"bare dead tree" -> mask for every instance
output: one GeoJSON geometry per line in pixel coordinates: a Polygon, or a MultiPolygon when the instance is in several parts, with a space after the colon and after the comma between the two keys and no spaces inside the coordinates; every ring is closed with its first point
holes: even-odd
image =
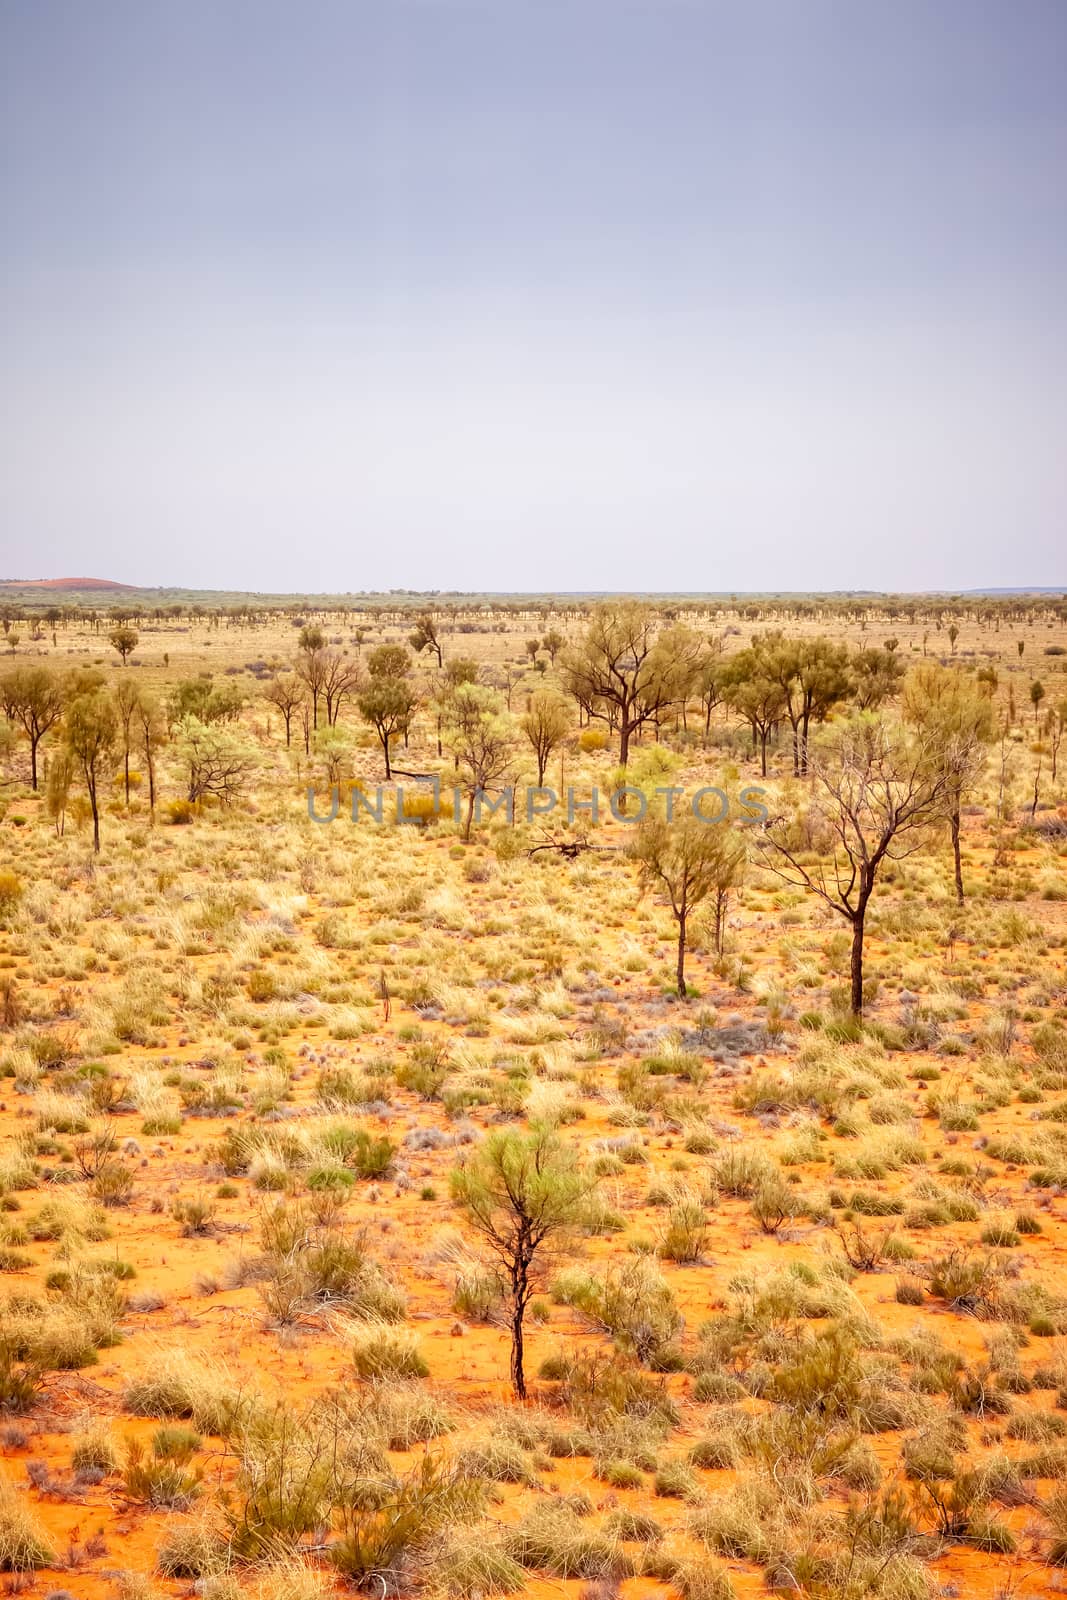
{"type": "Polygon", "coordinates": [[[290,746],[293,713],[305,702],[306,688],[303,678],[292,672],[277,674],[262,690],[263,699],[280,713],[284,724],[286,747],[290,746]]]}
{"type": "Polygon", "coordinates": [[[357,663],[335,650],[327,650],[324,654],[321,686],[326,708],[328,726],[336,726],[343,700],[357,691],[361,681],[361,674],[357,663]]]}

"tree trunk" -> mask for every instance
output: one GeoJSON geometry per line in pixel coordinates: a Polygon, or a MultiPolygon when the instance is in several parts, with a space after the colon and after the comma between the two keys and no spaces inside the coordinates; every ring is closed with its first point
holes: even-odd
{"type": "Polygon", "coordinates": [[[527,1396],[524,1371],[524,1306],[517,1303],[514,1310],[512,1320],[512,1347],[510,1367],[511,1380],[518,1400],[526,1400],[527,1396]]]}
{"type": "Polygon", "coordinates": [[[524,1320],[529,1294],[529,1275],[532,1253],[529,1249],[529,1240],[521,1237],[525,1229],[520,1227],[520,1239],[516,1253],[511,1262],[510,1275],[513,1299],[511,1324],[512,1342],[510,1373],[517,1399],[525,1401],[527,1397],[524,1367],[524,1320]]]}
{"type": "Polygon", "coordinates": [[[769,730],[761,730],[760,739],[761,769],[761,774],[765,779],[767,776],[767,743],[769,734],[769,730]]]}
{"type": "Polygon", "coordinates": [[[725,917],[727,902],[727,890],[719,889],[716,893],[714,907],[714,933],[716,953],[721,959],[724,949],[725,917]]]}
{"type": "Polygon", "coordinates": [[[629,747],[632,729],[628,721],[624,715],[620,727],[620,766],[625,769],[628,764],[629,747]]]}
{"type": "Polygon", "coordinates": [[[386,782],[390,782],[392,778],[389,744],[389,734],[383,734],[382,738],[385,766],[385,778],[386,782]]]}
{"type": "Polygon", "coordinates": [[[39,741],[39,737],[35,737],[31,734],[30,744],[31,746],[31,787],[34,792],[38,789],[37,750],[39,741]]]}
{"type": "Polygon", "coordinates": [[[957,902],[961,907],[964,903],[964,888],[962,876],[961,855],[961,824],[959,803],[957,798],[953,803],[950,818],[950,827],[954,865],[954,877],[957,902]]]}
{"type": "Polygon", "coordinates": [[[472,789],[469,794],[463,832],[463,843],[470,843],[475,800],[475,790],[472,789]]]}
{"type": "Polygon", "coordinates": [[[686,927],[686,914],[684,913],[678,917],[679,926],[677,956],[677,986],[679,998],[685,999],[687,993],[686,989],[684,972],[686,927]]]}
{"type": "Polygon", "coordinates": [[[99,853],[100,847],[99,813],[98,809],[95,776],[91,777],[87,776],[87,787],[93,823],[93,853],[99,853]]]}
{"type": "Polygon", "coordinates": [[[854,1017],[861,1018],[863,1011],[863,973],[864,927],[865,908],[852,918],[851,979],[851,1010],[854,1017]]]}

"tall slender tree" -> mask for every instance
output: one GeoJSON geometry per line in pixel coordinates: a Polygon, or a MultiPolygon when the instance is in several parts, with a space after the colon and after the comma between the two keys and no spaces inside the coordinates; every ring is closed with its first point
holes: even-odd
{"type": "Polygon", "coordinates": [[[529,708],[519,720],[519,725],[533,752],[537,765],[537,787],[543,786],[547,764],[553,752],[566,738],[571,722],[567,706],[560,696],[550,691],[538,691],[531,696],[529,708]]]}
{"type": "Polygon", "coordinates": [[[936,769],[944,776],[946,785],[945,800],[953,854],[955,891],[959,905],[965,900],[961,846],[961,818],[964,796],[977,783],[985,764],[985,747],[995,734],[995,719],[990,697],[963,673],[928,660],[917,665],[907,679],[902,696],[902,713],[924,741],[936,769]]]}
{"type": "Polygon", "coordinates": [[[90,805],[93,827],[93,851],[99,853],[100,848],[99,801],[99,782],[112,763],[117,738],[118,722],[113,700],[106,690],[98,689],[76,697],[67,709],[64,728],[65,743],[81,772],[90,805]]]}
{"type": "Polygon", "coordinates": [[[527,1398],[524,1358],[524,1324],[529,1302],[536,1289],[536,1275],[549,1248],[576,1227],[597,1181],[593,1173],[580,1165],[573,1151],[552,1132],[538,1126],[528,1136],[505,1130],[490,1134],[463,1165],[452,1171],[451,1195],[501,1265],[507,1287],[511,1336],[511,1378],[517,1398],[527,1398]]]}

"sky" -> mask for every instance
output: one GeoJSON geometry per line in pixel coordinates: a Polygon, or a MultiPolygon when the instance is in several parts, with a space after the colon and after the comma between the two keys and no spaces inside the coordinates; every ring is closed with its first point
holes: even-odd
{"type": "Polygon", "coordinates": [[[1067,584],[1067,6],[1060,0],[87,0],[0,0],[0,577],[101,576],[137,584],[280,591],[930,589],[1067,584]]]}

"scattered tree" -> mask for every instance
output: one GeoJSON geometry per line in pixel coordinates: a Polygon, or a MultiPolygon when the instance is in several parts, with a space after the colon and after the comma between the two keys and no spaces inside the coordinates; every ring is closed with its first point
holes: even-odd
{"type": "Polygon", "coordinates": [[[303,625],[300,630],[298,637],[298,647],[301,652],[307,654],[313,654],[325,648],[326,638],[322,628],[316,625],[303,625]]]}
{"type": "Polygon", "coordinates": [[[400,645],[380,645],[370,653],[368,660],[369,675],[357,696],[357,706],[361,716],[375,728],[383,751],[386,781],[392,781],[390,741],[398,733],[406,733],[418,702],[415,689],[407,675],[410,659],[406,650],[400,645]]]}
{"type": "Polygon", "coordinates": [[[319,705],[324,693],[325,680],[328,670],[327,651],[323,648],[302,652],[298,659],[296,670],[310,697],[313,729],[318,730],[319,705]]]}
{"type": "Polygon", "coordinates": [[[254,751],[238,734],[222,726],[203,723],[194,717],[188,717],[179,725],[177,742],[177,756],[185,775],[187,800],[195,804],[210,796],[227,805],[237,798],[254,772],[257,764],[254,751]]]}
{"type": "Polygon", "coordinates": [[[519,720],[519,725],[531,747],[537,764],[537,787],[543,786],[547,766],[553,752],[566,737],[570,727],[570,720],[566,704],[560,696],[549,691],[540,691],[532,694],[528,710],[519,720]]]}
{"type": "Polygon", "coordinates": [[[343,701],[346,697],[355,693],[360,683],[360,672],[357,664],[335,649],[322,652],[323,660],[321,679],[321,690],[324,697],[328,726],[332,727],[336,725],[343,701]]]}
{"type": "Polygon", "coordinates": [[[857,651],[851,662],[851,693],[860,711],[877,711],[898,692],[905,670],[904,665],[895,652],[876,648],[857,651]]]}
{"type": "Polygon", "coordinates": [[[190,716],[205,724],[235,723],[244,706],[244,694],[236,684],[214,684],[210,677],[181,680],[168,697],[167,712],[171,728],[190,716]]]}
{"type": "Polygon", "coordinates": [[[1034,708],[1035,728],[1038,724],[1040,708],[1045,695],[1044,684],[1039,680],[1035,680],[1031,683],[1029,692],[1031,701],[1034,708]]]}
{"type": "Polygon", "coordinates": [[[81,772],[89,801],[93,826],[93,851],[99,854],[100,844],[98,781],[113,760],[118,724],[114,703],[106,690],[98,689],[89,693],[76,696],[67,709],[64,728],[65,745],[81,772]]]}
{"type": "Polygon", "coordinates": [[[130,757],[134,734],[135,721],[140,699],[139,688],[134,680],[125,677],[116,686],[113,695],[118,732],[122,748],[125,806],[129,808],[130,792],[130,757]]]}
{"type": "Polygon", "coordinates": [[[264,688],[262,692],[264,701],[275,708],[281,715],[285,731],[286,748],[290,747],[293,714],[305,699],[305,682],[294,672],[278,673],[264,688]]]}
{"type": "Polygon", "coordinates": [[[953,852],[955,888],[958,904],[965,903],[961,850],[961,811],[963,798],[979,779],[985,763],[984,746],[993,736],[996,727],[990,698],[959,672],[931,661],[916,666],[904,686],[902,712],[922,738],[938,771],[944,776],[946,785],[945,799],[953,852]]]}
{"type": "Polygon", "coordinates": [[[65,830],[65,821],[71,785],[75,775],[75,760],[69,748],[61,746],[54,754],[48,764],[45,791],[45,802],[48,815],[53,821],[57,837],[63,837],[65,830]]]}
{"type": "Polygon", "coordinates": [[[30,744],[31,788],[36,791],[38,787],[38,748],[43,738],[62,718],[66,698],[63,685],[46,667],[26,667],[13,669],[0,683],[0,703],[7,718],[22,727],[30,744]]]}
{"type": "Polygon", "coordinates": [[[128,659],[137,645],[139,636],[133,628],[125,626],[120,626],[112,630],[109,634],[109,641],[120,656],[123,666],[127,664],[128,659]]]}
{"type": "Polygon", "coordinates": [[[767,752],[768,740],[784,716],[786,709],[786,697],[778,677],[772,674],[769,663],[758,649],[749,648],[734,655],[723,665],[719,679],[723,701],[749,724],[752,736],[753,755],[759,748],[762,776],[767,777],[767,752]]]}
{"type": "Polygon", "coordinates": [[[477,685],[460,685],[450,700],[445,740],[454,759],[460,785],[468,798],[462,835],[464,842],[469,842],[476,802],[510,774],[514,748],[511,721],[505,716],[493,691],[477,685]]]}
{"type": "Polygon", "coordinates": [[[664,890],[678,926],[676,977],[679,997],[686,998],[685,965],[686,940],[691,914],[711,895],[717,902],[716,941],[721,951],[722,909],[727,891],[739,881],[746,854],[742,838],[726,824],[708,822],[688,811],[672,820],[650,817],[640,824],[628,853],[638,866],[644,886],[664,890]]]}
{"type": "Polygon", "coordinates": [[[1046,715],[1045,724],[1046,735],[1049,742],[1051,757],[1051,779],[1054,785],[1057,779],[1059,753],[1064,731],[1067,726],[1067,698],[1060,701],[1057,707],[1050,709],[1046,715]]]}
{"type": "Polygon", "coordinates": [[[437,633],[435,620],[430,612],[424,612],[419,614],[413,631],[409,637],[409,644],[417,655],[428,649],[435,655],[438,669],[442,669],[443,663],[442,650],[437,633]]]}
{"type": "Polygon", "coordinates": [[[451,1194],[502,1266],[507,1284],[512,1341],[511,1376],[517,1398],[525,1400],[527,1393],[524,1369],[524,1320],[546,1248],[576,1227],[597,1179],[579,1165],[573,1152],[553,1133],[537,1127],[527,1137],[507,1130],[490,1134],[463,1165],[452,1171],[451,1194]]]}
{"type": "MultiPolygon", "coordinates": [[[[810,639],[788,639],[778,630],[754,637],[753,648],[765,677],[779,686],[782,692],[784,711],[793,733],[793,770],[795,776],[806,775],[809,734],[812,722],[823,722],[848,695],[851,685],[847,647],[822,636],[810,639]]],[[[886,641],[887,652],[891,642],[895,649],[896,641],[886,641]]]]}
{"type": "Polygon", "coordinates": [[[589,718],[600,719],[619,732],[619,766],[627,767],[631,739],[667,708],[677,693],[677,674],[668,652],[657,648],[658,624],[654,610],[634,600],[600,606],[595,611],[581,640],[563,654],[561,672],[563,684],[589,718]]]}
{"type": "Polygon", "coordinates": [[[168,740],[168,724],[161,705],[153,696],[142,693],[139,699],[135,715],[141,750],[144,756],[149,788],[150,812],[154,820],[156,798],[156,762],[158,751],[168,740]]]}
{"type": "Polygon", "coordinates": [[[400,644],[384,644],[375,648],[369,655],[367,665],[371,678],[396,679],[404,677],[410,672],[411,661],[407,650],[400,644]]]}
{"type": "Polygon", "coordinates": [[[900,860],[920,845],[922,830],[943,815],[950,781],[923,739],[909,739],[877,718],[860,718],[844,727],[824,751],[810,758],[814,792],[804,817],[790,822],[780,818],[766,825],[762,833],[764,864],[787,882],[809,889],[849,923],[852,931],[850,1002],[854,1016],[862,1016],[865,918],[881,867],[886,859],[900,860]]]}

